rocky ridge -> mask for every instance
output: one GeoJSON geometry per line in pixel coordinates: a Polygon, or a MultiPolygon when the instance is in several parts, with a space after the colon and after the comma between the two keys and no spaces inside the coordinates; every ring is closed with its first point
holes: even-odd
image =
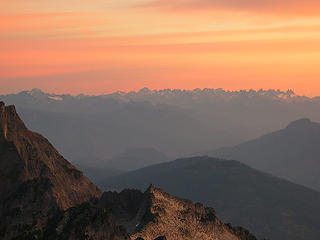
{"type": "Polygon", "coordinates": [[[238,240],[256,240],[256,238],[243,228],[234,228],[229,225],[223,224],[218,218],[214,209],[206,207],[199,203],[195,204],[191,201],[174,197],[161,190],[151,185],[145,193],[135,190],[123,190],[120,194],[113,192],[105,192],[102,196],[99,205],[111,212],[115,217],[118,224],[126,228],[132,239],[141,240],[164,239],[181,240],[185,239],[212,240],[220,239],[229,240],[237,239],[238,240]]]}
{"type": "Polygon", "coordinates": [[[93,184],[77,169],[61,156],[48,140],[43,137],[39,134],[29,131],[17,114],[14,106],[6,106],[1,101],[0,106],[0,167],[1,171],[0,178],[0,197],[1,235],[9,239],[28,225],[33,226],[30,228],[41,228],[51,214],[58,209],[65,210],[69,208],[80,204],[96,197],[100,197],[101,191],[93,184]]]}

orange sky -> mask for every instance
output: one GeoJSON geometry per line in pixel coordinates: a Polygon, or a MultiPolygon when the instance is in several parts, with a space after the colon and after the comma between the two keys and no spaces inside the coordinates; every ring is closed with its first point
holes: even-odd
{"type": "Polygon", "coordinates": [[[107,93],[119,90],[136,90],[143,87],[156,88],[224,88],[229,90],[270,88],[283,89],[294,89],[297,93],[313,96],[320,94],[320,1],[316,0],[174,0],[55,0],[12,0],[0,2],[0,93],[15,92],[36,87],[51,92],[76,94],[81,92],[91,94],[107,93]]]}

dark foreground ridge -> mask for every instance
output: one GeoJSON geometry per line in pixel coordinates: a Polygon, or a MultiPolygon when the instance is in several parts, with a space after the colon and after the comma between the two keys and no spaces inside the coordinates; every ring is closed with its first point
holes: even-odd
{"type": "Polygon", "coordinates": [[[77,240],[81,239],[100,240],[113,240],[142,239],[147,240],[162,239],[177,240],[181,239],[226,240],[251,240],[255,239],[248,231],[242,228],[233,228],[219,221],[213,209],[207,208],[200,204],[194,204],[189,201],[176,198],[152,186],[144,193],[134,190],[126,190],[121,193],[107,192],[101,196],[101,191],[93,184],[77,169],[61,156],[51,144],[41,135],[28,130],[17,114],[14,106],[6,106],[1,101],[0,109],[0,239],[7,240],[45,240],[50,239],[77,240]]]}
{"type": "Polygon", "coordinates": [[[105,189],[113,189],[117,190],[134,188],[144,190],[151,183],[162,189],[170,194],[204,204],[215,209],[223,222],[229,222],[235,225],[246,227],[260,239],[265,238],[275,240],[317,240],[320,235],[320,222],[317,218],[320,214],[320,193],[313,190],[270,175],[249,167],[237,161],[231,161],[203,156],[190,158],[180,159],[170,162],[155,165],[106,179],[101,185],[105,189]]]}
{"type": "Polygon", "coordinates": [[[245,229],[240,227],[233,228],[229,225],[223,224],[218,218],[214,209],[206,207],[199,203],[195,204],[189,200],[182,199],[174,197],[159,189],[152,185],[143,193],[137,190],[125,190],[120,193],[110,192],[105,192],[101,198],[99,206],[111,212],[115,217],[118,224],[124,226],[133,239],[143,239],[147,240],[158,239],[170,239],[174,240],[193,239],[201,239],[205,240],[214,239],[230,239],[253,240],[257,239],[245,229]]]}

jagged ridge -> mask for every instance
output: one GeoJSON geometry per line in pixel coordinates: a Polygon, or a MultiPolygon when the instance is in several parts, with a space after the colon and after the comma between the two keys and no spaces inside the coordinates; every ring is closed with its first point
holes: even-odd
{"type": "Polygon", "coordinates": [[[159,189],[151,185],[145,193],[135,190],[125,190],[118,194],[114,192],[105,192],[102,196],[99,205],[104,208],[113,213],[118,224],[124,226],[131,235],[131,239],[137,239],[152,240],[162,236],[168,239],[176,240],[183,239],[213,240],[217,239],[230,240],[253,240],[257,239],[245,229],[241,228],[233,228],[229,225],[223,224],[218,218],[214,209],[206,207],[200,203],[195,204],[191,201],[174,197],[159,189]]]}

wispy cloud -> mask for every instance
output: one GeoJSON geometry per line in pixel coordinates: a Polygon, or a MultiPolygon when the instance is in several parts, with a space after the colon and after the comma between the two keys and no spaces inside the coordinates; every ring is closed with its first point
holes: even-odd
{"type": "Polygon", "coordinates": [[[179,11],[187,11],[210,10],[222,10],[220,9],[228,10],[232,10],[249,12],[254,11],[254,12],[269,13],[278,14],[276,13],[287,14],[299,14],[303,15],[308,14],[320,14],[320,0],[307,0],[303,1],[299,0],[155,0],[148,3],[141,4],[140,6],[149,7],[162,8],[170,10],[179,11]]]}

